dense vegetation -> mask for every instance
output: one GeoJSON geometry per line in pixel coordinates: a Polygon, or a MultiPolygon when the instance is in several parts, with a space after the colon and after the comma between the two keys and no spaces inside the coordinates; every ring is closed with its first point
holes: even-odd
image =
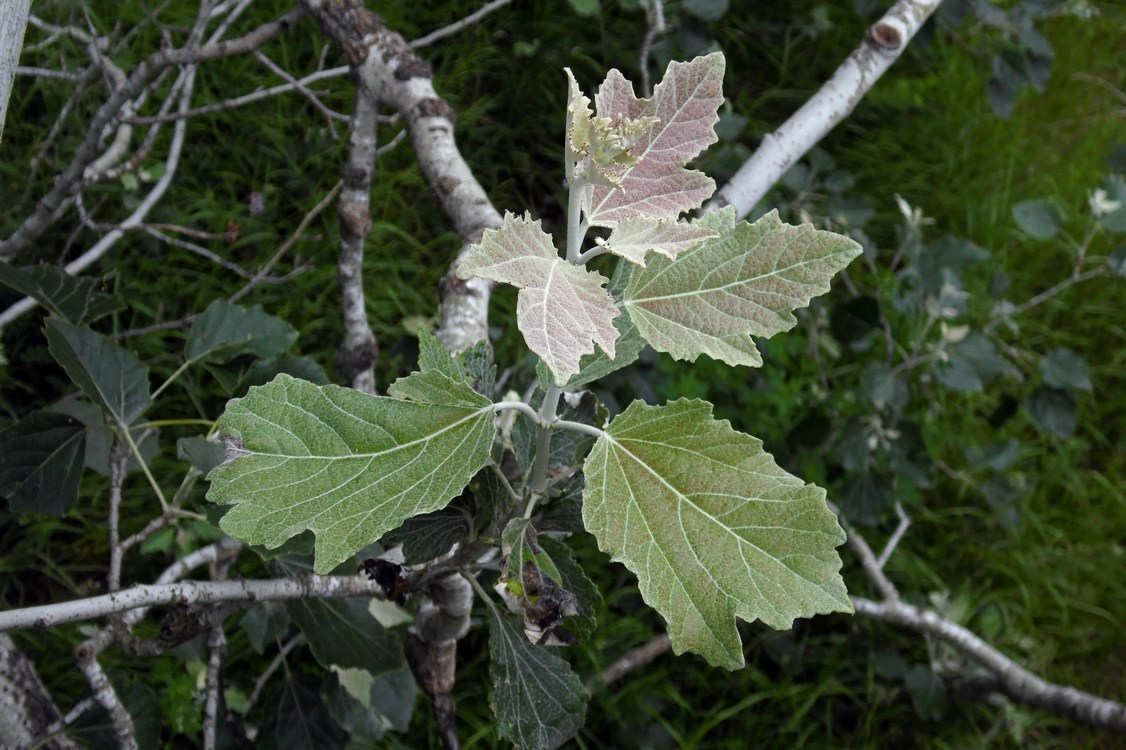
{"type": "MultiPolygon", "coordinates": [[[[907,599],[939,609],[1048,679],[1123,701],[1121,636],[1126,618],[1122,539],[1126,538],[1126,460],[1120,448],[1126,403],[1126,320],[1122,314],[1125,72],[1116,62],[1126,14],[1107,2],[1093,19],[1056,9],[1035,22],[1055,53],[1043,92],[995,77],[1001,50],[1026,61],[1030,44],[988,14],[947,10],[838,130],[784,179],[759,208],[852,234],[867,251],[787,336],[762,344],[764,368],[677,367],[652,351],[598,394],[610,405],[691,395],[710,399],[724,417],[763,438],[781,465],[825,488],[849,521],[880,542],[897,529],[897,504],[913,521],[886,568],[907,599]]],[[[749,736],[765,747],[910,746],[1114,747],[1116,738],[1007,702],[974,698],[971,663],[915,634],[844,615],[802,621],[790,633],[744,625],[745,670],[713,670],[697,657],[665,655],[594,694],[577,747],[744,747],[749,736]]],[[[435,86],[457,111],[457,141],[495,205],[564,225],[561,173],[564,66],[588,89],[612,66],[636,79],[645,13],[624,1],[581,15],[582,3],[534,2],[503,10],[422,53],[434,66],[435,86]]],[[[247,269],[263,265],[340,176],[347,125],[327,122],[306,100],[293,94],[189,120],[186,154],[172,187],[148,220],[217,234],[200,244],[247,269]]],[[[699,164],[722,184],[754,146],[820,85],[863,34],[875,4],[770,3],[724,13],[725,3],[686,2],[669,10],[669,32],[657,40],[654,68],[717,47],[728,57],[721,141],[699,164]]],[[[440,280],[460,243],[430,196],[406,143],[381,156],[372,192],[373,226],[366,260],[368,315],[380,346],[379,388],[416,367],[419,329],[433,327],[440,280]]],[[[178,365],[184,328],[128,333],[198,312],[245,283],[233,272],[142,232],[122,239],[97,270],[128,303],[102,331],[120,335],[162,382],[178,365]]],[[[62,517],[0,512],[0,600],[7,609],[98,593],[105,570],[106,477],[85,473],[79,502],[62,517]]],[[[49,131],[74,84],[43,78],[18,79],[0,152],[0,236],[6,237],[47,189],[83,132],[73,123],[55,136],[49,131]]],[[[291,323],[299,333],[293,349],[332,373],[342,333],[336,282],[337,220],[326,211],[273,270],[288,281],[258,286],[245,300],[291,323]]],[[[195,747],[200,733],[199,685],[206,645],[200,638],[154,660],[108,651],[102,663],[164,747],[195,747]]],[[[586,538],[577,553],[605,595],[594,636],[564,653],[585,679],[664,629],[660,617],[641,605],[635,581],[586,538]]],[[[74,389],[49,353],[38,311],[3,329],[0,429],[74,389]]],[[[487,695],[488,650],[484,628],[473,631],[461,645],[456,695],[464,747],[495,743],[487,695]]],[[[62,707],[85,697],[69,652],[89,631],[67,625],[41,633],[13,633],[62,707]]],[[[215,419],[231,393],[229,369],[190,369],[161,399],[153,419],[215,419]]],[[[216,527],[192,520],[159,533],[125,560],[124,581],[149,581],[179,555],[216,539],[216,527]]],[[[87,191],[83,200],[98,222],[123,215],[157,177],[168,128],[140,168],[87,191]]],[[[230,705],[244,700],[278,648],[252,626],[229,628],[230,705]]],[[[236,57],[199,69],[198,101],[218,100],[278,81],[258,60],[236,57]]],[[[516,295],[499,291],[491,319],[496,360],[521,385],[534,374],[511,318],[516,295]]],[[[128,45],[138,59],[160,43],[144,3],[87,9],[96,29],[139,29],[128,45]]],[[[325,43],[308,19],[265,51],[288,71],[312,71],[325,43]]],[[[71,215],[36,244],[35,262],[70,260],[101,236],[71,215]]],[[[170,493],[184,470],[173,446],[201,429],[168,422],[151,470],[170,493]]],[[[379,11],[409,40],[465,14],[404,6],[379,11]]],[[[151,488],[133,473],[124,486],[123,534],[134,533],[153,516],[151,488]]],[[[384,735],[387,746],[435,746],[430,713],[417,710],[407,732],[384,735]]],[[[306,648],[289,654],[282,678],[320,683],[322,671],[306,648]]],[[[349,112],[350,85],[342,78],[319,83],[327,106],[349,112]]],[[[86,24],[79,10],[60,4],[34,10],[57,23],[86,24]]],[[[288,6],[270,1],[247,12],[246,26],[281,15],[288,6]]],[[[75,111],[91,113],[103,95],[94,87],[74,100],[75,111]]],[[[161,20],[190,25],[196,9],[172,5],[161,20]]],[[[262,562],[244,554],[233,573],[262,578],[262,562]]],[[[51,65],[50,48],[24,54],[23,65],[51,65]]],[[[846,562],[846,582],[864,594],[863,577],[846,562]]],[[[201,481],[187,507],[208,513],[201,481]]],[[[266,697],[250,709],[259,722],[271,708],[266,697]]],[[[400,125],[381,125],[380,143],[388,143],[400,125]]],[[[2,290],[0,308],[18,298],[2,290]]]]}

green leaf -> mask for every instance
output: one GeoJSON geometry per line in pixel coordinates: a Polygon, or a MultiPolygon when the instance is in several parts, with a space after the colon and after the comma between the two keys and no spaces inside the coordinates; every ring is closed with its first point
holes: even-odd
{"type": "Polygon", "coordinates": [[[345,729],[355,739],[380,740],[387,729],[406,732],[408,728],[417,692],[417,685],[408,667],[384,673],[372,677],[365,672],[358,673],[367,676],[366,682],[355,680],[356,685],[348,681],[349,673],[333,672],[322,685],[321,694],[326,706],[338,725],[345,729]],[[362,699],[354,693],[357,689],[363,689],[362,699]]]}
{"type": "Polygon", "coordinates": [[[618,332],[612,322],[620,314],[603,285],[608,281],[602,275],[560,259],[549,235],[527,213],[522,219],[507,212],[501,228],[485,230],[481,242],[473,246],[456,271],[461,279],[476,276],[510,284],[520,289],[517,305],[517,322],[527,344],[549,367],[557,384],[561,385],[579,371],[581,356],[595,352],[595,343],[612,358],[618,332]]]}
{"type": "Polygon", "coordinates": [[[721,234],[672,260],[657,256],[644,268],[635,268],[624,294],[624,306],[643,337],[656,349],[692,362],[702,353],[734,365],[760,366],[763,360],[750,336],[770,337],[797,324],[792,310],[808,305],[810,298],[828,292],[830,279],[863,250],[851,239],[804,224],[796,227],[783,224],[774,210],[753,224],[736,221],[733,206],[701,218],[696,222],[721,234]]]}
{"type": "Polygon", "coordinates": [[[966,338],[950,347],[947,362],[936,370],[937,379],[945,386],[959,392],[970,392],[981,391],[986,383],[998,376],[1020,377],[1020,373],[997,349],[994,343],[977,331],[969,333],[966,338]]]}
{"type": "Polygon", "coordinates": [[[48,319],[45,325],[50,353],[92,402],[121,425],[129,425],[151,405],[147,369],[135,354],[114,343],[109,339],[86,328],[74,326],[60,320],[48,319]]]}
{"type": "Polygon", "coordinates": [[[205,474],[221,464],[225,457],[225,450],[223,445],[210,441],[204,436],[181,437],[177,441],[177,458],[188,462],[194,467],[205,474]]]}
{"type": "Polygon", "coordinates": [[[436,371],[441,372],[454,381],[467,382],[479,393],[491,397],[495,382],[496,369],[487,342],[479,342],[468,349],[455,355],[443,346],[437,338],[424,329],[419,330],[419,370],[423,372],[436,371]]]}
{"type": "Polygon", "coordinates": [[[1060,347],[1049,352],[1040,360],[1039,369],[1045,383],[1054,388],[1079,390],[1088,392],[1092,390],[1092,384],[1085,360],[1075,352],[1065,347],[1060,347]]]}
{"type": "MultiPolygon", "coordinates": [[[[85,453],[84,462],[86,468],[105,476],[109,475],[110,453],[116,431],[124,428],[109,426],[102,411],[97,407],[83,400],[76,398],[56,403],[50,407],[50,411],[68,415],[82,422],[86,426],[85,453]]],[[[151,428],[140,430],[135,427],[130,429],[131,434],[141,453],[141,462],[131,451],[125,466],[126,475],[142,470],[142,461],[149,466],[160,452],[160,430],[151,428]]]]}
{"type": "Polygon", "coordinates": [[[723,103],[722,88],[725,59],[721,53],[714,53],[685,63],[671,62],[649,101],[638,99],[630,82],[616,70],[610,71],[595,97],[597,116],[611,121],[656,119],[657,123],[641,136],[628,152],[637,161],[620,180],[620,185],[592,184],[584,197],[584,212],[592,226],[615,227],[622,220],[636,215],[676,220],[682,212],[696,208],[714,192],[715,182],[699,171],[686,169],[684,165],[717,140],[714,127],[718,119],[718,108],[723,103]]]}
{"type": "Polygon", "coordinates": [[[1058,208],[1051,202],[1044,200],[1031,200],[1019,203],[1013,206],[1012,215],[1018,226],[1026,233],[1037,239],[1049,239],[1055,236],[1062,228],[1062,217],[1058,208]]]}
{"type": "Polygon", "coordinates": [[[287,611],[304,635],[314,656],[322,667],[360,668],[376,674],[402,667],[405,663],[400,639],[380,625],[368,609],[370,598],[353,598],[349,599],[298,599],[287,603],[287,611]]]}
{"type": "Polygon", "coordinates": [[[318,682],[309,676],[287,672],[277,683],[265,703],[269,708],[261,722],[254,746],[264,750],[335,750],[344,748],[348,736],[335,724],[320,695],[318,682]]]}
{"type": "Polygon", "coordinates": [[[397,398],[377,397],[332,385],[320,387],[282,375],[267,385],[251,389],[246,397],[229,402],[220,426],[228,446],[228,462],[211,472],[208,499],[219,504],[235,504],[219,524],[229,535],[248,543],[274,548],[308,528],[316,533],[316,573],[326,573],[412,516],[443,508],[488,460],[495,433],[492,403],[466,386],[433,371],[398,380],[392,388],[397,398]]]}
{"type": "Polygon", "coordinates": [[[384,536],[380,544],[386,549],[398,544],[403,544],[402,551],[407,565],[425,563],[449,552],[454,544],[466,540],[471,530],[472,515],[462,502],[456,501],[442,509],[408,519],[403,525],[384,536]]]}
{"type": "Polygon", "coordinates": [[[1071,436],[1077,423],[1077,407],[1075,398],[1070,392],[1051,388],[1041,387],[1036,389],[1026,401],[1026,407],[1039,425],[1044,429],[1059,439],[1065,439],[1071,436]]]}
{"type": "Polygon", "coordinates": [[[590,17],[598,14],[600,10],[599,0],[568,0],[570,5],[577,15],[584,17],[590,17]]]}
{"type": "Polygon", "coordinates": [[[948,706],[948,699],[945,683],[940,676],[924,665],[915,665],[908,670],[904,676],[904,684],[911,695],[914,707],[920,718],[934,722],[941,721],[945,716],[948,706]]]}
{"type": "Polygon", "coordinates": [[[581,727],[585,718],[587,693],[568,663],[546,648],[532,646],[518,627],[510,622],[494,606],[489,606],[490,620],[490,671],[491,683],[490,702],[497,720],[497,733],[523,750],[553,750],[571,738],[581,727]]]}
{"type": "Polygon", "coordinates": [[[252,647],[257,654],[261,655],[280,638],[285,636],[290,627],[290,618],[284,603],[274,602],[265,602],[251,607],[239,620],[239,626],[245,632],[252,647]]]}
{"type": "Polygon", "coordinates": [[[262,359],[274,357],[284,353],[296,339],[298,333],[289,324],[279,318],[265,313],[261,305],[247,308],[216,299],[192,322],[185,349],[185,355],[190,361],[207,360],[219,363],[226,362],[242,354],[251,353],[262,359]]]}
{"type": "Polygon", "coordinates": [[[0,433],[0,496],[6,498],[12,512],[61,515],[71,507],[77,498],[77,490],[84,463],[84,441],[86,429],[81,422],[66,415],[51,412],[40,411],[30,413],[18,422],[0,433]]]}
{"type": "Polygon", "coordinates": [[[729,8],[729,0],[685,0],[682,7],[691,14],[704,21],[709,22],[716,21],[723,17],[727,12],[729,8]]]}
{"type": "Polygon", "coordinates": [[[73,277],[61,268],[53,266],[35,266],[18,268],[5,263],[0,263],[0,283],[34,299],[59,318],[75,325],[83,325],[123,308],[126,304],[120,296],[100,291],[105,282],[98,279],[73,277]]]}
{"type": "Polygon", "coordinates": [[[735,670],[745,663],[735,618],[760,621],[775,629],[788,629],[796,618],[822,613],[853,611],[840,575],[841,561],[836,549],[846,537],[825,503],[824,491],[783,471],[755,438],[733,431],[728,422],[714,420],[710,403],[682,399],[658,408],[636,401],[612,421],[585,462],[584,522],[601,547],[638,576],[642,597],[665,618],[675,653],[693,650],[715,665],[735,670]]]}

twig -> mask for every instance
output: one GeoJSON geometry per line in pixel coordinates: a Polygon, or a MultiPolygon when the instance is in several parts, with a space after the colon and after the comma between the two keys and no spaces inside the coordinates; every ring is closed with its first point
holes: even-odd
{"type": "Polygon", "coordinates": [[[15,75],[42,78],[52,78],[65,80],[75,82],[81,81],[85,74],[84,72],[78,72],[62,70],[56,70],[48,68],[20,66],[15,69],[15,75]]]}
{"type": "Polygon", "coordinates": [[[293,246],[312,222],[336,197],[342,187],[342,182],[338,182],[317,205],[307,213],[292,234],[278,249],[274,254],[245,285],[228,298],[228,301],[234,303],[246,296],[254,287],[270,278],[269,274],[272,269],[293,246]]]}
{"type": "MultiPolygon", "coordinates": [[[[204,750],[215,750],[218,746],[218,728],[223,704],[223,693],[222,667],[227,651],[227,642],[221,618],[216,618],[211,625],[208,642],[209,656],[206,672],[203,724],[204,750]]],[[[211,563],[213,580],[225,579],[233,558],[219,558],[211,563]]]]}
{"type": "Polygon", "coordinates": [[[137,749],[135,730],[131,717],[122,704],[108,678],[98,662],[96,652],[82,645],[75,648],[75,659],[78,667],[90,685],[95,701],[105,709],[109,717],[118,746],[124,750],[133,750],[137,749]]]}
{"type": "Polygon", "coordinates": [[[895,509],[899,519],[899,523],[896,529],[888,540],[876,561],[877,567],[882,570],[902,539],[911,524],[911,519],[904,511],[901,503],[895,502],[895,509]]]}
{"type": "Polygon", "coordinates": [[[859,46],[816,93],[774,133],[766,135],[759,147],[704,209],[716,210],[727,205],[735,206],[739,217],[745,217],[783,174],[838,123],[850,114],[866,93],[899,56],[923,23],[941,5],[941,0],[898,0],[881,19],[872,26],[859,46]]]}
{"type": "Polygon", "coordinates": [[[251,51],[281,34],[304,14],[304,8],[297,7],[274,22],[265,24],[240,38],[193,48],[163,50],[152,55],[137,66],[126,82],[105,101],[91,119],[84,140],[76,150],[70,164],[54,181],[52,188],[38,201],[35,212],[25,220],[15,232],[0,244],[0,258],[10,260],[25,251],[49,226],[57,210],[78,185],[85,169],[97,156],[102,132],[120,113],[125,104],[141,91],[151,77],[168,67],[179,65],[189,65],[251,51]]]}
{"type": "Polygon", "coordinates": [[[906,627],[938,638],[987,667],[997,678],[1004,693],[1016,701],[1102,729],[1126,732],[1126,705],[1094,696],[1074,688],[1056,685],[1045,680],[1020,666],[968,629],[932,611],[898,601],[877,602],[859,597],[851,597],[857,613],[885,622],[906,627]]]}
{"type": "Polygon", "coordinates": [[[128,120],[134,124],[154,124],[170,122],[236,108],[281,94],[299,90],[298,85],[305,86],[320,80],[344,76],[350,70],[346,65],[330,69],[317,71],[293,82],[255,91],[244,95],[188,110],[184,112],[146,116],[135,116],[128,120]]]}
{"type": "Polygon", "coordinates": [[[642,80],[642,87],[645,97],[651,96],[652,91],[649,70],[649,59],[654,41],[658,35],[665,33],[666,27],[663,9],[663,0],[649,0],[646,4],[645,8],[648,26],[642,45],[639,57],[639,64],[642,80]]]}
{"type": "MultiPolygon", "coordinates": [[[[102,257],[125,233],[128,229],[141,223],[167,190],[176,173],[186,132],[185,121],[179,121],[176,126],[165,163],[164,173],[130,216],[117,227],[104,236],[91,248],[78,258],[65,266],[65,271],[75,276],[102,257]]],[[[32,297],[25,297],[0,314],[0,328],[4,327],[38,304],[32,297]]],[[[194,84],[194,68],[190,68],[184,73],[187,78],[180,101],[181,107],[186,108],[194,84]]],[[[20,233],[21,229],[7,241],[12,242],[20,233]]],[[[0,243],[0,255],[2,255],[4,243],[0,243]]],[[[29,219],[23,226],[28,226],[29,219]]]]}
{"type": "Polygon", "coordinates": [[[273,72],[291,85],[311,102],[325,117],[333,140],[339,140],[339,136],[336,130],[334,120],[347,121],[351,118],[344,114],[334,111],[321,102],[317,95],[296,79],[287,71],[277,65],[267,56],[259,50],[255,50],[252,55],[265,65],[273,72]]]}
{"type": "Polygon", "coordinates": [[[277,655],[257,679],[247,701],[248,708],[257,702],[270,678],[283,664],[287,655],[297,646],[305,642],[304,634],[298,633],[289,639],[280,649],[277,655]]]}
{"type": "Polygon", "coordinates": [[[662,633],[641,646],[631,649],[605,669],[599,675],[597,681],[592,680],[587,683],[587,689],[592,692],[601,687],[606,687],[624,677],[634,670],[648,664],[671,649],[671,642],[667,633],[662,633]]]}
{"type": "Polygon", "coordinates": [[[170,236],[149,226],[133,227],[142,230],[151,236],[173,246],[181,248],[200,256],[245,279],[255,278],[256,274],[243,268],[236,264],[226,260],[217,254],[197,244],[170,236]]]}
{"type": "Polygon", "coordinates": [[[227,649],[227,643],[222,624],[217,624],[211,628],[208,644],[209,654],[205,680],[205,697],[202,729],[204,750],[215,750],[218,746],[217,742],[220,711],[223,704],[222,697],[223,682],[221,672],[227,649]]]}
{"type": "Polygon", "coordinates": [[[107,579],[107,587],[112,593],[120,588],[123,547],[120,542],[119,531],[120,510],[122,495],[122,488],[126,471],[126,465],[131,455],[127,445],[115,438],[111,443],[109,462],[109,500],[108,523],[110,561],[107,579]]]}
{"type": "Polygon", "coordinates": [[[410,42],[410,48],[417,49],[428,46],[442,39],[457,33],[471,25],[476,23],[489,14],[498,9],[510,4],[513,0],[492,0],[473,13],[449,25],[410,42]]]}
{"type": "MultiPolygon", "coordinates": [[[[1048,288],[1009,310],[1006,316],[1013,317],[1022,314],[1032,308],[1044,303],[1076,284],[1104,275],[1108,271],[1104,265],[1081,273],[1077,267],[1071,276],[1048,288]]],[[[988,333],[995,329],[1001,322],[1001,318],[993,318],[984,326],[984,331],[988,333]]]]}
{"type": "Polygon", "coordinates": [[[899,593],[895,586],[882,570],[882,566],[877,560],[866,540],[851,526],[833,503],[826,503],[836,516],[847,534],[846,544],[859,559],[863,570],[866,576],[884,598],[893,601],[898,601],[899,593]]]}
{"type": "Polygon", "coordinates": [[[270,601],[317,597],[329,598],[382,597],[383,592],[379,585],[360,576],[325,576],[304,575],[293,578],[246,581],[191,581],[163,584],[139,585],[110,594],[72,601],[0,612],[0,632],[26,628],[44,629],[64,623],[81,621],[140,608],[180,603],[187,604],[208,604],[233,601],[270,601]]]}

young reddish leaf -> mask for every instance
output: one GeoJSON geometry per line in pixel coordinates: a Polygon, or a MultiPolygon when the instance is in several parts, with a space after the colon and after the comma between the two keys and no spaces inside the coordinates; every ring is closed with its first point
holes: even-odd
{"type": "Polygon", "coordinates": [[[652,99],[640,100],[634,94],[632,84],[616,70],[611,70],[596,97],[597,116],[611,120],[656,118],[658,123],[639,139],[630,152],[638,161],[621,179],[620,187],[592,184],[584,197],[584,209],[591,226],[615,227],[620,220],[633,216],[647,216],[676,219],[682,212],[696,208],[714,192],[715,182],[699,171],[686,169],[684,165],[717,140],[713,127],[718,120],[717,110],[722,102],[722,81],[725,65],[723,53],[714,53],[686,63],[671,62],[663,80],[655,89],[652,99]]]}
{"type": "Polygon", "coordinates": [[[528,345],[550,368],[557,384],[563,384],[578,371],[581,357],[595,351],[595,343],[612,358],[618,333],[613,323],[619,313],[604,285],[608,281],[602,275],[560,259],[549,235],[527,214],[522,218],[507,213],[500,229],[486,230],[480,243],[473,247],[458,268],[459,278],[477,276],[510,284],[519,288],[517,313],[518,325],[528,345]]]}
{"type": "Polygon", "coordinates": [[[604,247],[612,253],[642,267],[646,266],[645,257],[650,250],[672,259],[678,254],[694,247],[707,239],[720,236],[718,232],[701,225],[667,219],[656,219],[644,216],[624,218],[611,233],[608,239],[596,238],[596,243],[604,247]]]}
{"type": "Polygon", "coordinates": [[[656,117],[648,116],[637,118],[623,117],[594,117],[589,108],[590,100],[581,91],[570,70],[566,69],[569,81],[569,93],[566,132],[567,136],[566,177],[569,185],[579,178],[590,184],[611,187],[620,187],[624,175],[639,162],[639,158],[631,153],[634,147],[659,121],[656,117]]]}

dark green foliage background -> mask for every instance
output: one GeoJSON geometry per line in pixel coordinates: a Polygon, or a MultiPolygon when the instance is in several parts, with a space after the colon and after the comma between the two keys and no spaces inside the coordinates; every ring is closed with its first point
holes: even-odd
{"type": "MultiPolygon", "coordinates": [[[[1063,209],[1065,233],[1078,238],[1086,228],[1086,197],[1110,170],[1103,157],[1125,140],[1122,100],[1081,73],[1126,90],[1120,47],[1126,25],[1122,9],[1106,1],[1093,21],[1058,14],[1037,24],[1057,53],[1046,91],[1022,91],[1008,120],[992,114],[986,92],[997,33],[964,25],[957,33],[929,28],[821,148],[853,185],[836,194],[786,181],[767,198],[797,221],[801,208],[820,220],[863,202],[873,213],[863,228],[880,252],[804,314],[793,331],[764,344],[762,371],[644,357],[639,367],[609,380],[602,396],[622,407],[633,397],[706,396],[737,428],[757,435],[794,473],[827,486],[839,503],[851,480],[839,458],[848,426],[873,414],[860,375],[885,347],[878,333],[852,344],[834,338],[832,313],[854,297],[872,297],[887,312],[898,281],[888,268],[903,223],[892,196],[898,194],[936,221],[923,231],[928,244],[950,233],[989,251],[961,274],[969,299],[960,323],[983,327],[997,298],[990,289],[998,271],[1008,278],[1004,296],[1019,303],[1066,277],[1072,264],[1064,240],[1034,240],[1016,228],[1011,207],[1026,200],[1045,198],[1063,209]]],[[[1077,428],[1063,440],[1042,428],[1023,404],[1042,382],[1032,357],[1021,361],[1022,378],[1000,378],[969,394],[941,388],[926,368],[913,371],[903,420],[916,426],[929,482],[909,481],[887,469],[914,523],[887,569],[907,597],[925,604],[933,592],[948,592],[952,615],[1046,678],[1124,701],[1122,633],[1126,630],[1126,459],[1121,448],[1126,407],[1126,329],[1121,279],[1103,277],[1072,288],[1020,317],[1020,333],[1001,335],[1010,345],[1038,356],[1065,345],[1086,359],[1094,390],[1076,393],[1077,428]],[[1010,439],[1020,446],[1004,480],[1027,491],[1002,494],[979,451],[1010,439]]],[[[790,634],[743,627],[748,667],[737,674],[711,669],[698,657],[666,655],[594,697],[576,747],[777,747],[1114,747],[1115,739],[1039,713],[972,702],[943,705],[922,698],[927,666],[944,656],[919,637],[856,618],[833,617],[800,623],[790,634]]],[[[612,66],[635,81],[645,19],[634,3],[607,2],[595,16],[580,17],[567,2],[518,2],[421,54],[434,66],[436,90],[455,108],[460,149],[500,210],[531,210],[550,229],[562,229],[563,67],[570,66],[588,92],[612,66]]],[[[290,95],[192,120],[176,182],[148,219],[220,233],[236,221],[241,237],[210,248],[252,270],[267,259],[339,177],[345,148],[306,99],[290,95]],[[254,190],[265,194],[266,214],[251,217],[247,201],[254,190]]],[[[668,4],[672,28],[656,55],[681,59],[719,45],[728,57],[725,90],[734,119],[702,166],[722,184],[760,139],[792,113],[854,47],[869,22],[850,3],[760,2],[707,24],[687,12],[702,3],[668,4]]],[[[407,330],[436,314],[438,281],[459,245],[404,143],[381,159],[372,192],[373,227],[367,254],[368,313],[381,348],[377,382],[382,386],[415,367],[418,341],[407,330]]],[[[0,514],[0,602],[5,609],[98,593],[106,566],[105,477],[86,472],[80,503],[62,518],[0,514]]],[[[136,234],[118,243],[99,268],[129,305],[98,330],[120,332],[195,313],[242,282],[206,260],[136,234]]],[[[72,124],[29,178],[29,162],[71,90],[65,82],[19,78],[0,149],[0,235],[7,236],[46,190],[84,132],[72,124]]],[[[277,269],[311,266],[286,285],[260,285],[248,299],[298,328],[297,352],[315,357],[332,374],[341,328],[335,270],[336,217],[329,209],[277,269]]],[[[663,629],[658,617],[642,605],[632,578],[580,537],[576,554],[605,594],[594,639],[565,653],[584,680],[663,629]]],[[[200,735],[193,676],[178,653],[153,661],[116,655],[105,660],[113,679],[160,717],[162,747],[192,747],[200,735]]],[[[73,390],[48,353],[38,312],[3,331],[0,426],[73,390]]],[[[487,697],[488,629],[478,628],[461,644],[457,696],[465,748],[495,745],[487,697]]],[[[77,627],[16,636],[64,708],[85,696],[69,658],[77,627]]],[[[157,402],[152,418],[217,417],[226,397],[206,370],[195,368],[157,402]]],[[[193,101],[204,104],[278,82],[251,57],[202,66],[193,101]]],[[[191,524],[126,562],[125,582],[147,582],[177,555],[216,538],[205,524],[191,524]]],[[[515,295],[501,289],[491,313],[497,361],[521,388],[533,374],[511,317],[515,295]]],[[[376,10],[409,40],[464,16],[473,4],[382,3],[376,10]]],[[[324,41],[308,18],[264,52],[291,72],[313,70],[324,41]]],[[[70,216],[38,242],[28,262],[70,260],[97,239],[70,216]]],[[[126,339],[160,381],[178,366],[184,333],[172,331],[126,339]]],[[[227,678],[245,693],[273,654],[258,655],[242,629],[232,628],[227,678]]],[[[149,488],[135,475],[126,484],[125,534],[137,531],[157,512],[149,488]]],[[[97,27],[129,29],[146,18],[148,3],[94,4],[89,11],[97,27]]],[[[88,190],[86,200],[107,221],[125,214],[138,195],[113,182],[88,190]]],[[[198,432],[166,429],[153,471],[167,489],[180,481],[173,439],[198,432]]],[[[387,736],[388,747],[437,746],[428,711],[417,711],[410,733],[387,736]]],[[[350,110],[350,84],[343,78],[317,85],[330,107],[350,110]]],[[[895,527],[887,507],[875,510],[864,533],[878,543],[895,527]]],[[[129,43],[133,63],[158,46],[158,34],[148,25],[129,43]]],[[[289,7],[275,1],[254,4],[239,28],[277,16],[289,7]]],[[[82,26],[82,14],[62,2],[34,11],[82,26]]],[[[1104,231],[1087,252],[1105,257],[1124,241],[1104,231]]],[[[164,20],[190,25],[196,8],[173,2],[164,20]]],[[[76,111],[90,115],[104,94],[96,84],[77,102],[76,111]]],[[[320,675],[303,648],[288,663],[297,674],[320,675]]],[[[895,337],[909,344],[916,320],[901,314],[895,337]]],[[[146,167],[155,167],[171,136],[166,126],[146,167]]],[[[860,572],[846,565],[846,582],[867,595],[860,572]]],[[[50,53],[31,53],[21,64],[52,65],[50,53]]],[[[262,566],[246,560],[242,575],[264,576],[262,566]]],[[[381,126],[380,142],[389,141],[398,124],[381,126]]],[[[0,289],[0,308],[17,298],[0,289]]]]}

